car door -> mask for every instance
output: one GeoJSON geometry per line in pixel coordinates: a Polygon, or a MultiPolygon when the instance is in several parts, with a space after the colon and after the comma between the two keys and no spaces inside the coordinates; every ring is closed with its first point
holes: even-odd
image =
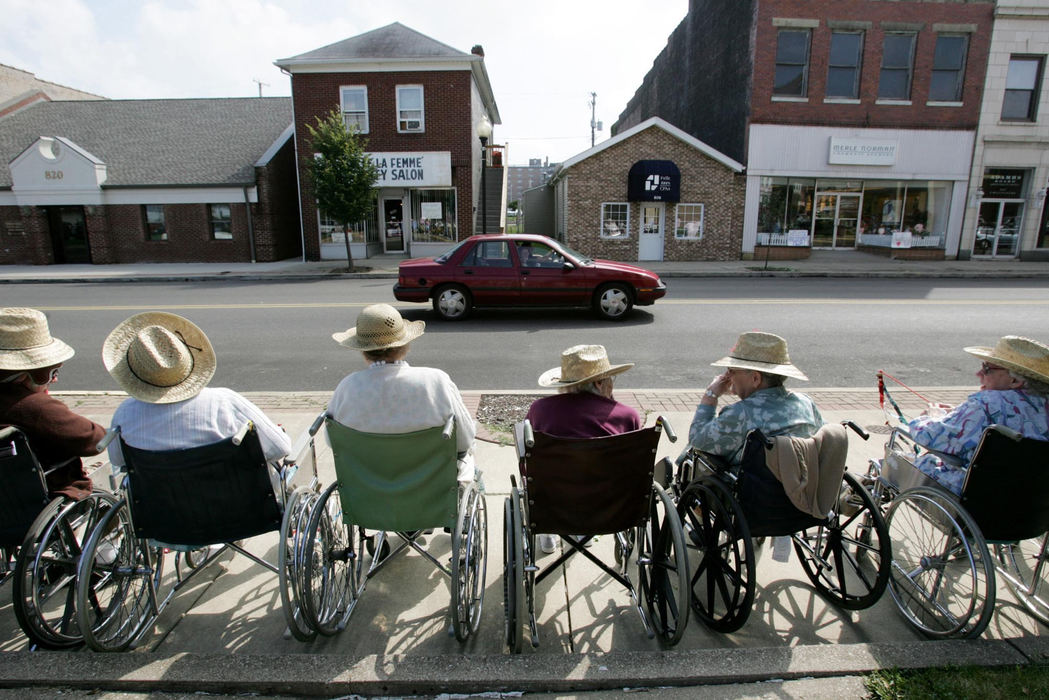
{"type": "Polygon", "coordinates": [[[509,242],[504,240],[480,240],[459,261],[456,278],[470,290],[475,305],[507,305],[517,303],[519,299],[519,276],[517,266],[511,256],[509,242]]]}
{"type": "Polygon", "coordinates": [[[566,269],[565,265],[566,259],[565,255],[555,248],[542,242],[530,241],[516,241],[516,249],[520,274],[520,302],[524,304],[549,305],[586,305],[589,300],[589,294],[582,271],[574,268],[566,269]]]}

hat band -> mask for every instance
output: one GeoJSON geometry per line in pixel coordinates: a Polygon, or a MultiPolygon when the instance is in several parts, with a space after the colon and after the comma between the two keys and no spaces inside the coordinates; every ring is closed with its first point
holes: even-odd
{"type": "MultiPolygon", "coordinates": [[[[195,359],[192,352],[189,352],[190,365],[188,371],[179,381],[173,384],[158,384],[143,377],[137,372],[131,362],[129,357],[126,363],[129,370],[138,380],[150,386],[164,389],[179,385],[184,382],[192,375],[195,365],[195,359]]],[[[177,330],[172,332],[188,349],[202,352],[203,348],[190,345],[185,339],[180,331],[177,330]]]]}
{"type": "Polygon", "coordinates": [[[53,339],[49,338],[46,342],[33,345],[24,345],[13,347],[0,346],[0,351],[19,351],[28,350],[45,347],[53,343],[53,339]]]}

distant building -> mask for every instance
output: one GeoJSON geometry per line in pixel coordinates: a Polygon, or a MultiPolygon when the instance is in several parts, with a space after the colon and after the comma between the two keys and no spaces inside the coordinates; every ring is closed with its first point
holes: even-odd
{"type": "Polygon", "coordinates": [[[35,103],[44,101],[73,100],[99,100],[103,97],[39,79],[31,72],[0,64],[0,117],[35,103]]]}
{"type": "Polygon", "coordinates": [[[550,164],[548,160],[532,158],[527,166],[508,166],[508,190],[507,203],[517,201],[519,207],[524,207],[524,191],[546,184],[560,164],[556,163],[550,164]]]}

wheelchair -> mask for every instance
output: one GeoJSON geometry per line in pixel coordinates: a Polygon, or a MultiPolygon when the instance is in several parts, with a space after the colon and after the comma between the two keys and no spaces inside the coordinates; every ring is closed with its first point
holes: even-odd
{"type": "Polygon", "coordinates": [[[400,554],[415,551],[450,579],[450,632],[462,643],[476,633],[480,625],[487,565],[487,511],[480,480],[460,484],[457,479],[457,447],[453,417],[442,426],[400,434],[365,433],[345,426],[323,413],[309,429],[312,436],[324,425],[332,448],[337,481],[320,493],[309,507],[307,524],[293,544],[294,562],[292,569],[307,625],[312,632],[330,637],[345,628],[369,580],[400,554]],[[451,562],[447,565],[425,549],[419,538],[440,527],[451,536],[451,562]],[[397,538],[396,548],[389,545],[392,535],[397,538]]]}
{"type": "MultiPolygon", "coordinates": [[[[254,425],[248,422],[233,437],[204,446],[166,451],[148,451],[131,447],[120,438],[118,427],[110,430],[100,446],[101,450],[112,440],[118,438],[126,464],[120,475],[120,499],[99,521],[87,539],[77,572],[76,612],[85,641],[94,651],[122,651],[137,643],[149,632],[174,596],[229,551],[237,552],[278,575],[280,568],[242,548],[241,540],[266,533],[288,531],[287,521],[294,515],[289,494],[318,488],[312,439],[299,440],[291,456],[275,469],[266,460],[254,425]],[[174,551],[175,581],[165,596],[160,598],[166,550],[174,551]],[[291,490],[307,474],[308,484],[291,490]]],[[[282,598],[295,602],[294,594],[282,591],[282,598]]],[[[301,625],[301,610],[292,619],[301,625]]]]}
{"type": "Polygon", "coordinates": [[[666,471],[656,466],[655,452],[664,429],[672,443],[677,439],[668,423],[661,416],[652,427],[626,433],[592,438],[561,438],[533,431],[529,420],[514,426],[521,484],[511,475],[511,494],[504,502],[504,589],[505,641],[512,653],[521,653],[525,625],[533,648],[539,644],[535,607],[536,587],[576,553],[582,555],[627,589],[650,639],[658,633],[660,643],[671,647],[680,640],[688,621],[689,610],[686,597],[688,569],[685,535],[670,496],[659,481],[666,471]],[[569,548],[542,570],[536,563],[536,534],[558,534],[569,548]],[[615,567],[601,560],[587,546],[597,535],[613,535],[615,567]],[[635,547],[638,584],[636,589],[627,570],[635,547]]]}
{"type": "Polygon", "coordinates": [[[11,581],[15,616],[33,647],[47,649],[61,649],[79,646],[84,642],[75,612],[76,572],[84,541],[100,518],[116,504],[116,498],[106,490],[96,489],[86,498],[79,501],[63,495],[52,498],[48,491],[45,472],[34,455],[24,434],[16,426],[0,429],[0,472],[3,476],[4,488],[0,490],[0,546],[3,558],[2,582],[11,581]]]}
{"type": "MultiPolygon", "coordinates": [[[[822,490],[837,494],[826,499],[833,504],[825,517],[817,517],[796,507],[775,475],[766,466],[766,451],[774,448],[776,442],[755,429],[747,435],[739,465],[731,465],[716,456],[690,449],[677,472],[674,487],[677,509],[686,530],[693,563],[690,584],[691,611],[710,628],[725,633],[739,630],[751,615],[756,589],[756,549],[766,545],[765,539],[789,537],[807,577],[822,596],[845,610],[867,609],[878,601],[887,586],[891,553],[887,525],[874,498],[843,464],[820,464],[822,490]]],[[[845,425],[867,440],[866,431],[849,421],[845,425]]],[[[827,426],[843,432],[841,426],[827,426]]]]}
{"type": "MultiPolygon", "coordinates": [[[[960,497],[954,494],[912,465],[918,449],[906,430],[894,428],[886,445],[884,461],[870,463],[871,492],[885,509],[892,547],[892,561],[889,591],[901,613],[914,628],[931,638],[975,638],[984,632],[992,617],[996,596],[996,578],[1000,576],[1027,610],[1044,624],[1049,624],[1049,468],[1049,442],[1025,437],[1001,425],[987,427],[968,466],[960,497]]],[[[960,464],[958,458],[936,453],[945,461],[960,464]]]]}

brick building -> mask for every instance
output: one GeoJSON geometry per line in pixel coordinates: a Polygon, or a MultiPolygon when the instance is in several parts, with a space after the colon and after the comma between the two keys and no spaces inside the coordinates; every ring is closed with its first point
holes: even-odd
{"type": "Polygon", "coordinates": [[[692,0],[687,14],[611,131],[616,135],[656,114],[746,166],[746,189],[741,252],[747,258],[769,245],[785,256],[806,256],[811,248],[862,249],[900,256],[943,258],[959,255],[975,132],[978,124],[995,6],[993,0],[807,0],[737,0],[732,3],[692,0]]]}
{"type": "Polygon", "coordinates": [[[741,242],[744,184],[742,165],[658,117],[653,117],[563,162],[552,180],[556,237],[588,256],[619,260],[719,260],[738,259],[741,242]]]}
{"type": "MultiPolygon", "coordinates": [[[[312,154],[307,127],[337,108],[348,124],[355,124],[366,139],[368,152],[381,169],[374,217],[355,226],[351,232],[351,248],[355,258],[380,253],[399,253],[415,256],[435,254],[474,232],[481,177],[482,150],[476,127],[485,119],[496,125],[500,119],[479,45],[470,53],[461,52],[400,24],[396,23],[274,63],[290,75],[300,187],[299,199],[305,256],[308,260],[345,257],[343,231],[317,208],[306,169],[312,154]]],[[[503,206],[488,214],[498,220],[503,206]]]]}
{"type": "Polygon", "coordinates": [[[229,99],[45,101],[28,104],[0,119],[0,182],[0,264],[274,261],[301,254],[294,166],[291,102],[289,98],[239,98],[229,99]]]}

